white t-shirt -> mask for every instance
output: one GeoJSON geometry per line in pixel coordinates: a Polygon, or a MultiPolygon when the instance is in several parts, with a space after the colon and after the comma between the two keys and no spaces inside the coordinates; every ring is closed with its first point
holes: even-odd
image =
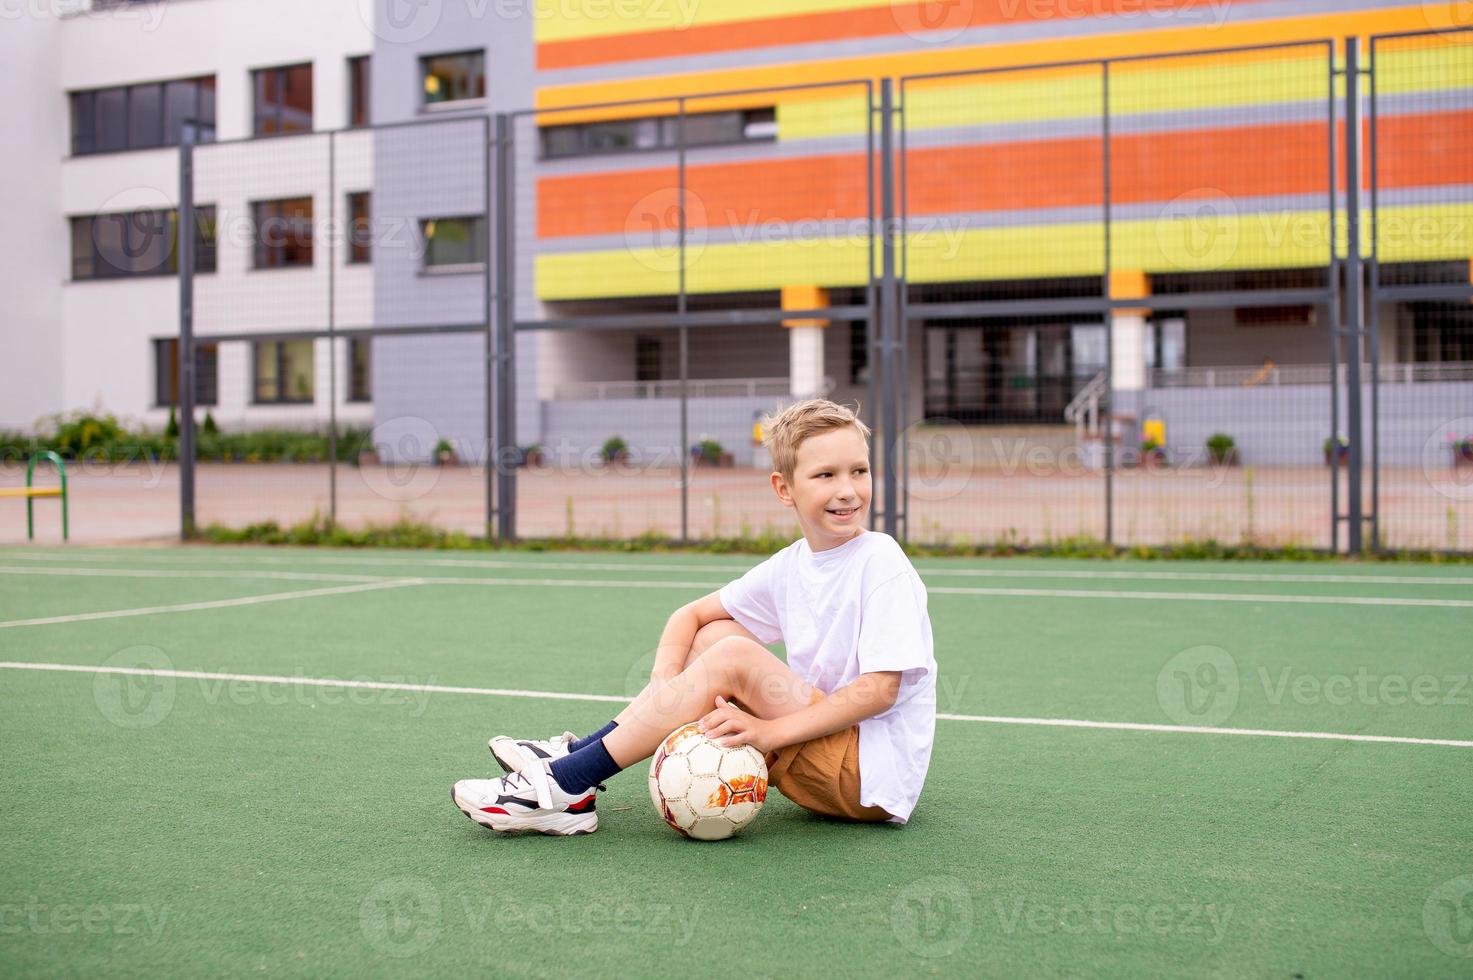
{"type": "Polygon", "coordinates": [[[730,616],[765,644],[784,642],[789,666],[800,676],[828,695],[870,671],[902,671],[901,687],[894,707],[860,722],[861,804],[885,808],[899,824],[907,821],[920,794],[930,760],[935,728],[935,663],[925,587],[900,546],[885,533],[868,531],[833,549],[815,554],[802,538],[722,588],[719,599],[730,616]]]}

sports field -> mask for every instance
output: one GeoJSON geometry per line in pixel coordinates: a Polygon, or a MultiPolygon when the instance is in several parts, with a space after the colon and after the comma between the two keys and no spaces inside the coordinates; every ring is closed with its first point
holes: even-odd
{"type": "Polygon", "coordinates": [[[908,827],[850,826],[811,817],[776,794],[743,836],[711,845],[681,840],[654,815],[641,766],[615,779],[600,800],[600,832],[582,838],[500,837],[465,820],[448,798],[454,779],[493,773],[486,737],[592,730],[641,684],[669,610],[737,575],[756,559],[697,555],[470,554],[181,548],[129,549],[1,548],[0,553],[0,728],[3,744],[0,975],[549,976],[900,976],[922,974],[1309,977],[1469,976],[1473,967],[1473,570],[1467,567],[924,560],[940,675],[936,748],[924,797],[908,827]]]}

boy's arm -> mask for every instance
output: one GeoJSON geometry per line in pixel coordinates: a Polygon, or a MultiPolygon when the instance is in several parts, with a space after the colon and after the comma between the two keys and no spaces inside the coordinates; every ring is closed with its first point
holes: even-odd
{"type": "Polygon", "coordinates": [[[801,710],[776,719],[760,719],[718,698],[716,709],[700,719],[704,733],[728,747],[750,744],[765,754],[780,748],[844,730],[861,721],[886,711],[895,704],[901,685],[901,671],[876,671],[862,674],[853,682],[801,710]]]}
{"type": "Polygon", "coordinates": [[[669,679],[680,673],[699,629],[711,622],[731,618],[721,603],[718,590],[679,608],[670,616],[658,642],[652,678],[669,679]]]}

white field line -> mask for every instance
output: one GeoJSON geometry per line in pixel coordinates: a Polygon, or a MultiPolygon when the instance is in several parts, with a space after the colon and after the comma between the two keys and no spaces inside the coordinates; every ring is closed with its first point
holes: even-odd
{"type": "Polygon", "coordinates": [[[1337,596],[1178,592],[1135,592],[1104,590],[1061,590],[1006,588],[975,588],[928,586],[928,594],[1005,596],[1018,597],[1112,599],[1162,601],[1270,603],[1415,607],[1473,608],[1473,600],[1391,597],[1337,596]]]}
{"type": "Polygon", "coordinates": [[[174,613],[243,606],[280,601],[325,596],[418,585],[424,582],[420,579],[391,579],[382,581],[326,588],[178,604],[64,615],[31,619],[0,621],[0,629],[33,626],[53,625],[78,622],[174,613]]]}
{"type": "MultiPolygon", "coordinates": [[[[113,674],[238,682],[523,698],[549,700],[627,703],[629,699],[621,696],[511,689],[462,687],[368,680],[294,677],[75,664],[0,662],[0,669],[97,674],[113,674]]],[[[993,724],[1162,733],[1287,738],[1373,743],[1473,748],[1473,741],[1464,740],[1319,732],[1162,725],[1158,724],[972,715],[942,713],[937,715],[938,720],[993,724]]]]}
{"type": "MultiPolygon", "coordinates": [[[[1118,580],[1293,583],[1458,586],[1473,586],[1473,577],[1455,577],[1297,573],[1261,573],[1231,572],[1013,569],[995,568],[970,569],[936,568],[923,564],[916,566],[922,576],[1047,579],[1114,579],[1118,580]]],[[[266,555],[244,550],[228,554],[230,559],[272,564],[372,565],[552,570],[717,572],[739,575],[757,564],[681,564],[622,562],[564,562],[458,558],[396,557],[361,555],[328,556],[318,555],[266,555]]],[[[0,558],[46,561],[75,560],[173,562],[190,563],[199,561],[199,555],[138,555],[123,551],[115,555],[94,552],[78,555],[24,552],[7,553],[0,549],[0,558]]],[[[211,555],[210,563],[219,560],[211,555]]]]}
{"type": "Polygon", "coordinates": [[[171,578],[258,579],[306,581],[373,582],[390,581],[390,576],[323,572],[296,572],[261,570],[179,569],[150,569],[0,566],[0,574],[98,577],[171,578]]]}
{"type": "MultiPolygon", "coordinates": [[[[928,594],[1025,598],[1215,602],[1402,607],[1411,608],[1473,608],[1473,599],[1237,593],[1043,589],[990,587],[937,586],[927,586],[928,594]]],[[[366,576],[368,587],[378,584],[453,585],[458,586],[702,590],[718,590],[725,582],[697,582],[670,580],[625,580],[432,576],[414,579],[395,579],[366,576]]],[[[71,569],[47,568],[44,573],[59,575],[72,573],[86,575],[128,574],[131,570],[71,569]]],[[[178,570],[158,570],[156,577],[192,577],[197,573],[178,570]]],[[[54,617],[55,622],[74,621],[67,617],[54,617]]],[[[23,625],[40,625],[42,621],[23,621],[23,625]]],[[[86,614],[98,618],[107,618],[102,614],[86,614]]],[[[0,629],[11,624],[0,622],[0,629]]]]}
{"type": "Polygon", "coordinates": [[[1473,741],[1465,740],[1318,732],[1166,725],[1142,723],[1105,722],[1069,719],[1044,719],[1003,716],[982,716],[951,714],[938,714],[936,718],[945,720],[1017,725],[1188,734],[1266,737],[1380,743],[1444,746],[1462,748],[1473,748],[1473,741]]]}
{"type": "Polygon", "coordinates": [[[490,688],[478,688],[352,679],[293,677],[164,669],[46,663],[0,662],[0,669],[70,672],[94,674],[114,674],[268,684],[280,684],[305,686],[512,697],[553,700],[588,701],[627,704],[630,698],[620,696],[490,688]]]}

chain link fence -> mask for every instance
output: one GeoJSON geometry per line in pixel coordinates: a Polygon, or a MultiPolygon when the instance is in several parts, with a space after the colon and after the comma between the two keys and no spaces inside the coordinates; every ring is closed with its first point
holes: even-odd
{"type": "Polygon", "coordinates": [[[1366,52],[1326,41],[918,76],[578,105],[185,147],[180,199],[195,209],[177,337],[161,331],[155,352],[161,403],[193,395],[197,462],[179,475],[186,527],[307,522],[353,527],[406,520],[479,536],[703,540],[796,532],[794,519],[771,496],[760,420],[794,399],[821,394],[856,406],[876,432],[873,524],[917,543],[1042,545],[1074,539],[1146,546],[1196,542],[1357,550],[1364,546],[1464,551],[1473,546],[1473,328],[1468,239],[1473,43],[1461,32],[1372,38],[1366,52]]]}

